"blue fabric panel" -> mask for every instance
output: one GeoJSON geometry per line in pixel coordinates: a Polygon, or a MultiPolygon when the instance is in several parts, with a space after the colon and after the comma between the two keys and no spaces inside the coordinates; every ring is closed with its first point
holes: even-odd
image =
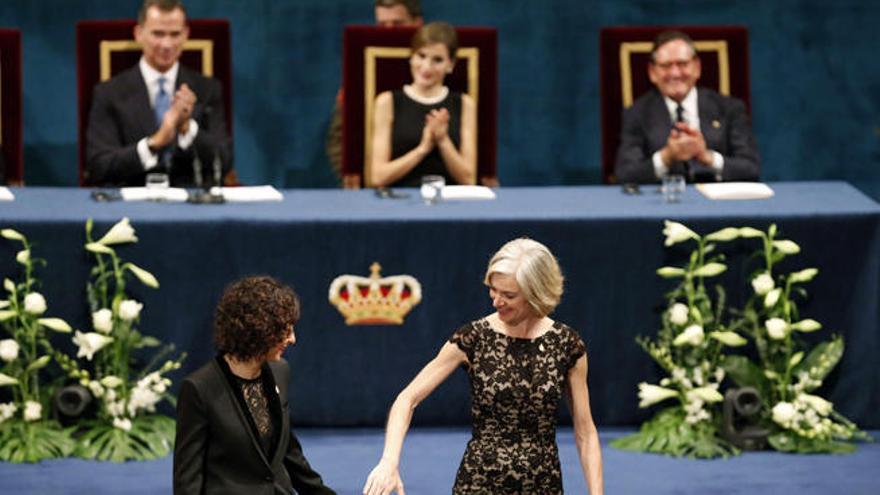
{"type": "MultiPolygon", "coordinates": [[[[163,286],[156,292],[130,283],[131,294],[144,303],[143,329],[177,345],[190,354],[184,374],[211,358],[211,312],[225,284],[244,275],[267,273],[295,286],[302,298],[304,310],[296,346],[289,354],[294,375],[291,384],[293,416],[300,425],[381,425],[396,394],[438,350],[458,325],[493,311],[481,280],[489,257],[505,241],[526,235],[546,243],[559,259],[567,279],[566,295],[554,316],[578,329],[589,347],[592,408],[599,424],[635,424],[647,414],[637,408],[636,383],[658,379],[658,370],[633,341],[636,335],[656,332],[665,291],[672,286],[653,274],[660,265],[682,262],[688,247],[663,249],[662,222],[667,218],[683,221],[702,234],[728,225],[764,228],[774,222],[804,249],[786,268],[818,267],[822,273],[809,287],[811,298],[800,306],[803,314],[821,321],[828,330],[809,337],[827,339],[832,330],[845,336],[849,350],[824,391],[842,412],[866,427],[880,427],[880,369],[874,364],[880,352],[880,206],[844,182],[772,183],[777,195],[767,200],[710,202],[689,187],[681,204],[662,204],[661,196],[647,187],[641,196],[624,196],[618,187],[509,188],[500,190],[496,201],[422,204],[413,189],[408,200],[380,200],[370,191],[287,190],[281,203],[209,205],[91,202],[87,190],[55,188],[16,189],[17,201],[0,205],[0,226],[17,228],[35,242],[34,255],[48,259],[49,267],[39,271],[52,315],[64,317],[78,328],[89,329],[83,289],[89,267],[82,245],[84,220],[92,216],[100,233],[124,215],[131,219],[141,242],[120,248],[121,256],[155,273],[163,286]],[[423,301],[413,309],[402,326],[348,327],[327,300],[330,282],[339,274],[367,275],[374,260],[383,266],[383,275],[410,274],[422,283],[423,301]]],[[[416,424],[464,424],[469,421],[468,388],[464,373],[459,372],[419,408],[416,424]]],[[[731,246],[735,261],[726,277],[731,306],[741,305],[750,292],[745,281],[751,267],[743,264],[756,243],[741,242],[731,246]]],[[[0,276],[16,274],[14,257],[18,244],[0,242],[0,276]]]]}

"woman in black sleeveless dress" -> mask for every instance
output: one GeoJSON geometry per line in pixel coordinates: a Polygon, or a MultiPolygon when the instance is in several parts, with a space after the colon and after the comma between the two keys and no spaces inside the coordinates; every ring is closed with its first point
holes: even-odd
{"type": "Polygon", "coordinates": [[[451,91],[443,84],[446,74],[452,73],[458,44],[455,29],[447,23],[436,22],[422,26],[413,37],[410,66],[413,82],[399,90],[383,92],[377,96],[374,109],[372,148],[369,171],[371,184],[378,187],[387,186],[419,187],[423,175],[443,175],[447,184],[474,184],[476,177],[476,105],[469,95],[451,91]]]}
{"type": "Polygon", "coordinates": [[[459,468],[452,494],[524,494],[547,495],[564,493],[555,435],[558,404],[564,396],[573,416],[576,443],[585,479],[592,495],[603,494],[601,451],[597,432],[591,416],[587,383],[587,361],[585,344],[574,329],[547,316],[558,305],[562,292],[562,276],[555,258],[544,245],[529,239],[517,239],[506,244],[492,257],[484,279],[496,312],[459,328],[435,357],[398,396],[390,410],[383,456],[365,483],[363,493],[369,495],[403,494],[403,485],[398,468],[403,440],[415,407],[459,366],[466,370],[471,384],[472,435],[459,468]]]}

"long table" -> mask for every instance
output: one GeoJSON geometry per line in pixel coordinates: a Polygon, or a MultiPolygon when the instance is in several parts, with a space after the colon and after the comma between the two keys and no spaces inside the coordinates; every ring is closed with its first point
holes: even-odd
{"type": "MultiPolygon", "coordinates": [[[[771,183],[776,195],[767,200],[709,201],[689,186],[679,204],[665,204],[652,187],[635,196],[625,196],[617,186],[500,188],[494,201],[450,202],[425,206],[414,189],[406,199],[380,199],[371,191],[285,190],[283,202],[211,205],[159,203],[98,203],[89,198],[89,189],[15,188],[16,201],[0,204],[0,226],[20,230],[34,242],[34,255],[49,261],[39,272],[51,315],[63,317],[85,331],[90,327],[84,288],[91,263],[82,248],[86,218],[93,218],[100,233],[122,217],[129,217],[141,241],[119,249],[121,256],[155,273],[162,285],[158,292],[130,283],[131,294],[143,302],[142,329],[190,353],[178,379],[215,355],[211,341],[211,314],[224,285],[248,274],[270,274],[296,287],[303,303],[303,316],[296,329],[299,342],[287,356],[292,364],[292,414],[299,425],[381,425],[396,394],[436,352],[459,325],[493,311],[482,280],[488,258],[504,242],[524,235],[543,241],[558,256],[566,276],[566,293],[554,316],[578,329],[589,347],[591,404],[599,425],[635,425],[649,413],[637,408],[636,383],[658,380],[659,370],[633,340],[638,335],[654,335],[670,283],[653,274],[658,266],[683,262],[687,247],[663,248],[663,219],[679,220],[702,234],[727,226],[765,227],[777,222],[784,236],[801,244],[803,252],[786,262],[785,268],[819,267],[821,275],[808,286],[810,297],[801,303],[802,316],[818,319],[826,328],[808,338],[827,339],[832,332],[844,335],[848,347],[841,363],[822,391],[845,414],[865,427],[880,428],[880,302],[880,206],[845,182],[771,183]],[[383,276],[408,274],[420,281],[423,298],[400,325],[348,326],[327,299],[331,280],[342,274],[369,275],[372,262],[380,263],[383,276]]],[[[417,424],[466,424],[470,415],[466,375],[457,371],[415,414],[417,424]]],[[[748,255],[758,245],[740,240],[728,247],[733,262],[726,278],[730,305],[741,305],[750,292],[748,255]]],[[[16,243],[0,238],[0,277],[17,276],[16,243]]]]}

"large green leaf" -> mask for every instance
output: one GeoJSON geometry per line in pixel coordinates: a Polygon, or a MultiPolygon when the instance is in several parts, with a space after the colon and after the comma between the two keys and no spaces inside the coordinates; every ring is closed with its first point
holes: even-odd
{"type": "Polygon", "coordinates": [[[844,343],[842,337],[836,336],[829,341],[818,344],[798,366],[794,370],[795,374],[801,371],[807,371],[813,380],[823,381],[826,376],[832,371],[842,357],[844,350],[844,343]]]}

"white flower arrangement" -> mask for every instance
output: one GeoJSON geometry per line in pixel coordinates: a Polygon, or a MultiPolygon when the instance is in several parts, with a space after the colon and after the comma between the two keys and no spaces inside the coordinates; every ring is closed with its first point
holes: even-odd
{"type": "Polygon", "coordinates": [[[36,266],[45,264],[44,260],[35,257],[27,237],[14,229],[0,229],[0,237],[22,245],[15,258],[24,273],[18,283],[7,277],[2,281],[6,296],[0,303],[0,336],[7,337],[0,339],[0,386],[11,390],[11,401],[0,404],[0,461],[15,462],[31,462],[70,455],[75,446],[70,429],[64,429],[44,412],[44,406],[48,403],[53,391],[47,380],[40,380],[56,352],[49,338],[54,333],[70,333],[72,328],[63,320],[55,317],[43,317],[49,308],[46,298],[36,290],[40,285],[34,274],[36,266]]]}

